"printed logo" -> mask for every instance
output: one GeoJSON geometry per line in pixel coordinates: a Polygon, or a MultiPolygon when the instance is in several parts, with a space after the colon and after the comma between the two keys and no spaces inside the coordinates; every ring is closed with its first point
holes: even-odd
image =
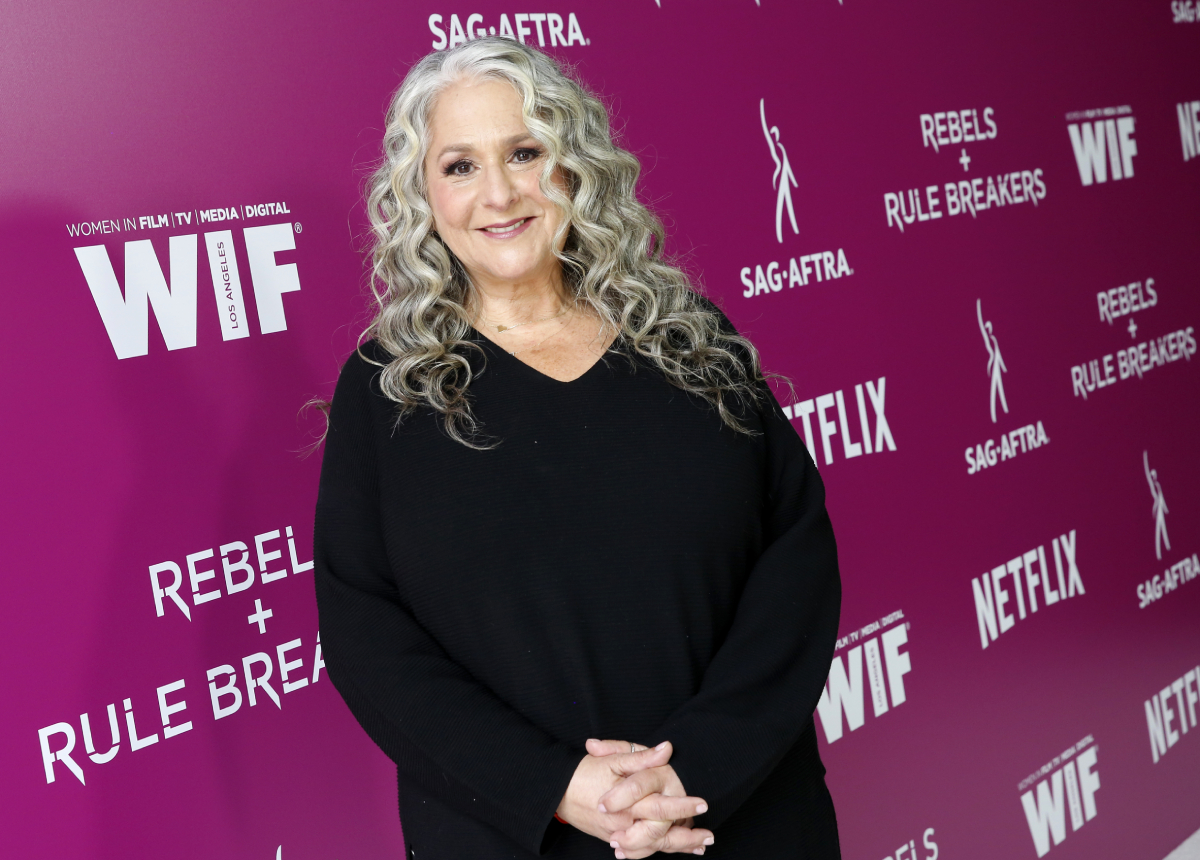
{"type": "MultiPolygon", "coordinates": [[[[130,697],[117,696],[98,712],[107,716],[107,733],[102,722],[93,728],[90,716],[95,707],[71,711],[80,717],[48,725],[36,730],[47,784],[53,784],[64,770],[85,785],[93,765],[109,765],[124,748],[135,753],[152,747],[159,753],[173,745],[169,741],[208,721],[203,701],[211,705],[214,722],[269,702],[280,711],[287,696],[317,684],[325,666],[319,631],[314,640],[296,635],[277,611],[263,607],[263,598],[279,598],[287,589],[286,584],[255,591],[254,611],[245,616],[249,597],[233,598],[236,593],[248,590],[256,583],[287,582],[294,576],[313,570],[313,562],[299,560],[292,526],[254,535],[253,550],[244,542],[234,541],[219,547],[220,565],[213,547],[187,554],[183,566],[170,560],[148,567],[155,612],[161,618],[173,603],[189,623],[204,623],[188,606],[185,582],[189,583],[192,608],[221,598],[220,569],[230,598],[223,604],[239,620],[244,616],[251,637],[265,635],[270,620],[275,642],[250,639],[254,652],[232,660],[212,667],[202,674],[192,666],[174,680],[156,687],[141,684],[130,697]],[[109,740],[109,747],[96,748],[109,740]]],[[[223,649],[233,650],[228,636],[222,635],[223,649]]],[[[220,612],[207,611],[210,617],[220,612]]]]}
{"type": "MultiPolygon", "coordinates": [[[[966,448],[964,454],[967,464],[967,474],[972,475],[1018,455],[1041,447],[1050,441],[1041,420],[1012,429],[1001,435],[998,442],[992,438],[966,448]]],[[[1009,412],[1004,385],[1003,375],[1008,369],[1003,359],[992,321],[983,318],[981,299],[977,299],[976,308],[977,323],[988,355],[986,369],[989,379],[989,407],[992,424],[998,424],[997,401],[1005,415],[1009,412]]]]}
{"type": "Polygon", "coordinates": [[[786,205],[793,232],[799,234],[790,190],[798,185],[791,167],[786,149],[781,141],[778,126],[769,127],[765,114],[765,99],[760,99],[760,115],[763,131],[775,168],[772,178],[772,187],[777,189],[775,222],[777,241],[783,243],[782,224],[783,209],[786,205]]]}
{"type": "Polygon", "coordinates": [[[874,445],[864,397],[864,384],[856,384],[854,388],[862,442],[853,441],[851,424],[848,420],[844,393],[841,389],[785,407],[783,411],[790,420],[801,420],[807,448],[816,465],[817,459],[811,416],[816,413],[826,466],[834,462],[833,446],[829,440],[840,432],[844,457],[850,459],[866,454],[882,453],[885,447],[890,451],[896,451],[896,446],[885,413],[886,377],[881,377],[876,381],[865,381],[866,394],[871,403],[874,420],[874,445]],[[838,420],[831,419],[826,412],[837,405],[838,420]]]}
{"type": "Polygon", "coordinates": [[[1196,706],[1200,701],[1200,667],[1194,667],[1143,702],[1148,728],[1153,762],[1157,763],[1162,756],[1179,741],[1181,733],[1185,735],[1197,726],[1196,706]],[[1172,729],[1172,722],[1178,718],[1179,730],[1172,729]],[[1171,707],[1172,695],[1177,705],[1177,713],[1171,707]]]}
{"type": "Polygon", "coordinates": [[[981,307],[981,299],[977,299],[977,315],[981,333],[989,356],[988,360],[987,369],[991,382],[990,389],[990,405],[991,419],[993,423],[997,423],[996,404],[998,395],[1004,413],[1008,414],[1008,409],[1004,391],[1002,374],[1008,371],[1004,364],[1000,351],[999,345],[993,330],[993,326],[990,321],[984,322],[981,307]]]}
{"type": "MultiPolygon", "coordinates": [[[[1117,351],[1071,367],[1073,396],[1087,399],[1091,393],[1136,375],[1140,379],[1153,368],[1182,359],[1189,361],[1197,349],[1193,327],[1189,326],[1117,351]]],[[[1126,331],[1135,339],[1139,328],[1132,314],[1155,307],[1160,301],[1154,278],[1147,278],[1144,283],[1139,281],[1097,293],[1097,302],[1101,321],[1113,325],[1116,319],[1126,316],[1130,317],[1126,331]]]]}
{"type": "Polygon", "coordinates": [[[1190,558],[1186,557],[1167,568],[1163,573],[1137,585],[1137,593],[1140,609],[1144,608],[1169,593],[1200,576],[1200,555],[1194,553],[1190,558]]]}
{"type": "MultiPolygon", "coordinates": [[[[148,309],[152,307],[168,351],[197,346],[198,233],[168,237],[169,281],[150,238],[124,242],[124,284],[122,288],[105,244],[75,247],[74,252],[118,360],[148,354],[148,309]]],[[[262,335],[288,329],[282,295],[302,289],[296,263],[277,263],[275,254],[296,249],[295,235],[301,231],[301,224],[282,223],[244,228],[240,231],[262,335]]],[[[245,338],[250,335],[232,229],[204,232],[206,254],[223,341],[245,338]]],[[[284,202],[171,213],[120,220],[109,220],[68,225],[68,232],[74,237],[228,221],[291,213],[284,202]]]]}
{"type": "Polygon", "coordinates": [[[527,13],[511,15],[501,13],[498,25],[486,26],[483,15],[476,13],[463,16],[466,25],[457,13],[449,16],[448,31],[442,27],[444,19],[442,15],[435,13],[428,16],[428,27],[434,38],[430,46],[436,50],[451,48],[486,35],[499,35],[526,43],[526,39],[536,33],[538,47],[590,45],[590,39],[584,38],[576,13],[569,13],[565,21],[562,15],[555,13],[527,13]]]}
{"type": "Polygon", "coordinates": [[[1041,585],[1043,599],[1047,608],[1063,600],[1086,593],[1080,575],[1076,560],[1077,554],[1076,530],[1072,529],[1069,533],[1053,538],[1051,542],[1056,578],[1051,579],[1044,545],[1040,545],[996,567],[971,581],[982,649],[1014,627],[1016,623],[1012,613],[1004,609],[1011,596],[1002,583],[1006,575],[1011,578],[1011,585],[1017,608],[1017,616],[1021,621],[1027,619],[1026,598],[1028,594],[1029,615],[1038,612],[1038,585],[1041,585]]]}
{"type": "Polygon", "coordinates": [[[843,714],[850,732],[861,728],[865,721],[863,680],[862,676],[864,653],[874,715],[876,719],[889,711],[889,691],[890,707],[895,708],[907,701],[903,676],[912,671],[909,652],[901,652],[900,648],[908,643],[909,623],[895,623],[903,619],[903,612],[898,610],[839,639],[826,684],[818,701],[817,710],[827,742],[831,744],[843,737],[843,714]],[[847,652],[845,662],[837,652],[851,643],[860,641],[870,636],[847,652]],[[873,635],[881,630],[885,631],[879,636],[873,635]]]}
{"type": "MultiPolygon", "coordinates": [[[[244,700],[250,708],[259,704],[259,695],[264,695],[281,711],[283,696],[317,683],[325,666],[318,632],[313,655],[311,679],[301,657],[288,658],[290,653],[304,647],[300,637],[276,645],[274,652],[262,651],[241,658],[244,687],[238,687],[238,672],[233,665],[227,664],[208,669],[206,674],[214,721],[230,716],[241,709],[244,700]],[[217,679],[226,681],[219,685],[217,679]]],[[[86,759],[97,765],[107,764],[117,756],[122,746],[121,730],[116,703],[109,703],[106,710],[111,744],[104,752],[97,752],[88,711],[80,714],[78,736],[73,723],[64,721],[40,728],[37,733],[47,785],[56,782],[55,764],[61,764],[82,784],[87,785],[82,764],[86,759]],[[84,753],[76,750],[77,740],[82,740],[84,753]]],[[[143,702],[136,712],[131,698],[123,698],[124,723],[131,753],[142,750],[192,730],[193,719],[182,720],[189,708],[188,701],[182,697],[187,691],[186,677],[157,687],[154,697],[163,732],[146,730],[154,727],[154,707],[143,702]],[[135,714],[139,712],[142,725],[139,731],[135,714]]]]}
{"type": "MultiPolygon", "coordinates": [[[[998,128],[993,118],[995,113],[994,108],[986,107],[983,112],[983,120],[987,128],[980,124],[979,113],[976,109],[968,109],[920,115],[919,119],[924,147],[932,147],[936,153],[940,153],[942,147],[964,143],[969,143],[994,139],[998,136],[998,128]]],[[[970,160],[963,147],[961,156],[957,159],[962,165],[965,173],[968,169],[970,160]]]]}
{"type": "Polygon", "coordinates": [[[1195,0],[1172,0],[1171,5],[1171,9],[1173,17],[1173,23],[1195,23],[1200,17],[1200,3],[1195,0]]]}
{"type": "MultiPolygon", "coordinates": [[[[739,274],[743,286],[742,297],[749,298],[782,292],[785,284],[790,290],[798,286],[807,286],[814,277],[817,282],[831,281],[855,274],[848,262],[844,249],[839,248],[794,257],[784,260],[742,267],[739,274]]],[[[760,123],[770,156],[775,166],[772,176],[772,187],[775,191],[775,233],[778,244],[784,242],[784,210],[794,235],[800,235],[791,191],[798,185],[779,127],[768,122],[765,111],[765,99],[760,99],[760,123]]]]}
{"type": "MultiPolygon", "coordinates": [[[[131,752],[137,752],[190,731],[205,712],[195,706],[195,690],[204,688],[205,679],[214,722],[236,714],[245,704],[249,709],[269,701],[281,711],[284,697],[317,683],[325,666],[319,632],[310,652],[300,636],[269,646],[254,645],[262,650],[242,657],[239,671],[236,660],[207,669],[204,681],[193,677],[190,689],[186,676],[156,688],[152,696],[140,697],[136,709],[130,696],[122,700],[125,739],[131,752]],[[304,653],[312,654],[311,672],[305,663],[304,653]],[[161,734],[155,725],[155,709],[162,725],[161,734]]],[[[56,782],[56,765],[60,765],[86,786],[84,766],[110,764],[122,749],[122,721],[115,701],[106,706],[109,747],[100,752],[95,744],[106,739],[93,731],[88,710],[80,714],[77,733],[74,722],[64,721],[42,727],[37,733],[47,785],[56,782]]],[[[194,620],[178,592],[183,580],[178,565],[168,562],[149,568],[158,615],[163,615],[165,597],[174,602],[189,621],[194,620]],[[164,589],[157,575],[167,569],[174,573],[174,582],[164,589]]],[[[222,563],[231,594],[248,588],[254,581],[254,568],[248,563],[249,551],[244,543],[237,542],[221,547],[222,563]]],[[[202,569],[201,561],[215,557],[211,548],[187,556],[187,566],[195,605],[221,597],[219,587],[204,591],[202,583],[217,578],[213,569],[202,569]]],[[[283,551],[269,549],[264,545],[280,538],[279,530],[255,536],[262,582],[285,579],[289,572],[285,563],[274,573],[267,568],[276,566],[283,551]]],[[[253,612],[245,619],[258,635],[266,634],[266,622],[277,615],[256,597],[253,612]]],[[[293,574],[312,569],[312,562],[298,562],[288,526],[287,531],[293,574]]]]}
{"type": "Polygon", "coordinates": [[[938,844],[931,839],[935,834],[935,828],[929,827],[924,830],[922,841],[924,849],[929,853],[918,855],[915,839],[903,844],[892,853],[885,855],[882,860],[936,860],[940,854],[938,844]]]}
{"type": "Polygon", "coordinates": [[[1183,153],[1183,161],[1186,162],[1196,157],[1200,149],[1200,101],[1177,103],[1177,115],[1180,131],[1183,153]]]}
{"type": "MultiPolygon", "coordinates": [[[[185,584],[184,567],[187,572],[186,581],[190,588],[192,606],[198,606],[219,599],[223,596],[216,568],[216,560],[218,551],[226,595],[230,596],[253,587],[257,581],[264,584],[287,579],[289,572],[288,561],[280,561],[283,557],[282,543],[286,542],[292,576],[313,570],[313,560],[300,561],[292,526],[287,525],[282,534],[278,528],[253,536],[256,566],[250,562],[251,550],[247,543],[237,540],[221,545],[219,549],[207,548],[187,554],[183,566],[170,559],[148,567],[156,617],[164,617],[170,601],[189,622],[193,619],[186,593],[181,596],[180,590],[185,584]]],[[[259,624],[261,633],[266,631],[261,621],[251,621],[259,624]]]]}
{"type": "Polygon", "coordinates": [[[1066,839],[1066,814],[1069,809],[1072,831],[1077,831],[1097,816],[1096,794],[1100,787],[1100,779],[1096,769],[1098,748],[1093,737],[1089,734],[1021,782],[1017,789],[1023,792],[1020,798],[1037,856],[1043,858],[1051,849],[1051,838],[1055,847],[1066,839]],[[1040,779],[1044,774],[1052,772],[1049,779],[1040,779]],[[1036,781],[1036,789],[1026,789],[1036,781]]]}
{"type": "MultiPolygon", "coordinates": [[[[1160,575],[1156,575],[1137,585],[1137,593],[1140,609],[1144,608],[1185,584],[1200,577],[1200,555],[1194,554],[1190,557],[1186,556],[1169,567],[1160,575]]],[[[1157,474],[1157,470],[1150,467],[1147,451],[1143,451],[1143,468],[1152,499],[1151,513],[1154,524],[1154,538],[1156,559],[1162,561],[1164,548],[1169,552],[1171,548],[1167,527],[1166,516],[1169,512],[1162,487],[1157,474]]]]}
{"type": "MultiPolygon", "coordinates": [[[[1087,399],[1090,393],[1130,378],[1135,375],[1140,379],[1152,369],[1182,359],[1189,361],[1197,349],[1194,327],[1190,326],[1159,337],[1150,339],[1115,353],[1116,362],[1114,366],[1114,353],[1107,354],[1102,358],[1071,367],[1073,396],[1087,399]]],[[[1131,334],[1137,331],[1131,320],[1131,334]]]]}
{"type": "MultiPolygon", "coordinates": [[[[1159,301],[1153,278],[1146,278],[1144,286],[1140,280],[1127,285],[1123,285],[1097,293],[1097,302],[1101,321],[1113,325],[1115,319],[1154,307],[1159,301]]],[[[1136,337],[1137,327],[1136,322],[1131,317],[1127,330],[1132,338],[1136,337]]]]}
{"type": "MultiPolygon", "coordinates": [[[[1042,171],[1039,167],[1033,170],[1019,170],[992,176],[962,179],[883,194],[887,227],[895,226],[903,233],[907,225],[970,213],[973,219],[982,211],[1029,202],[1036,206],[1047,194],[1042,171]],[[944,196],[945,210],[941,209],[943,201],[938,192],[944,196]]],[[[939,155],[944,148],[966,143],[976,143],[993,140],[999,135],[993,107],[984,107],[981,122],[979,110],[969,109],[918,115],[923,148],[931,148],[939,155]]],[[[971,159],[963,145],[956,160],[964,173],[969,172],[971,159]]]]}
{"type": "Polygon", "coordinates": [[[1156,468],[1151,470],[1148,459],[1148,452],[1144,450],[1143,455],[1145,473],[1153,500],[1152,513],[1155,523],[1155,540],[1156,558],[1162,560],[1162,547],[1164,544],[1169,552],[1170,547],[1165,518],[1168,510],[1161,485],[1158,480],[1156,468]]]}
{"type": "Polygon", "coordinates": [[[1130,105],[1074,112],[1066,114],[1069,135],[1083,187],[1107,182],[1110,175],[1113,181],[1134,177],[1133,159],[1138,153],[1136,142],[1133,137],[1135,122],[1130,105]]]}
{"type": "Polygon", "coordinates": [[[749,266],[741,268],[740,279],[744,287],[742,296],[747,298],[781,292],[785,282],[790,290],[798,285],[807,286],[813,278],[817,282],[831,281],[854,274],[848,263],[844,250],[840,248],[835,252],[831,251],[817,252],[792,258],[785,262],[770,261],[765,267],[758,263],[752,270],[749,266]]]}

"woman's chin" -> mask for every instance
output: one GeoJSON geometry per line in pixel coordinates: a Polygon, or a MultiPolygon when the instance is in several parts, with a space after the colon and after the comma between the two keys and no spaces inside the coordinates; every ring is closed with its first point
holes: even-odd
{"type": "Polygon", "coordinates": [[[542,260],[534,261],[526,260],[522,261],[498,261],[493,264],[481,267],[478,280],[484,283],[515,284],[550,280],[552,272],[556,269],[556,260],[550,263],[542,260]]]}

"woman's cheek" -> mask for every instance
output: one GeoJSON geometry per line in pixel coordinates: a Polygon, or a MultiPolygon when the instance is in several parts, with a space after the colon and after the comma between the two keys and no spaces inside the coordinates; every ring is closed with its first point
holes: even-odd
{"type": "Polygon", "coordinates": [[[436,222],[447,228],[459,226],[462,222],[462,211],[464,207],[464,196],[462,192],[448,183],[438,182],[432,189],[430,202],[436,222]]]}

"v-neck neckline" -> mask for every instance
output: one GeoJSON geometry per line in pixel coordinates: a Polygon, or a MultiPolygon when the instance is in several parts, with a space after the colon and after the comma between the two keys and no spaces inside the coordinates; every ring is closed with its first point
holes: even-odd
{"type": "Polygon", "coordinates": [[[476,328],[471,325],[471,338],[478,342],[482,342],[489,351],[500,355],[504,361],[510,361],[520,366],[530,373],[552,384],[560,386],[569,386],[582,381],[596,370],[597,366],[605,363],[614,349],[614,345],[620,338],[616,338],[602,354],[579,375],[569,380],[560,380],[534,367],[521,359],[515,354],[505,349],[476,328]]]}

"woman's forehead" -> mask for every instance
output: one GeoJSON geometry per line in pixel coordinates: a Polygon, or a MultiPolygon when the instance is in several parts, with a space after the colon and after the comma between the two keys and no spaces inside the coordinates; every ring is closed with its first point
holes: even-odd
{"type": "Polygon", "coordinates": [[[492,79],[467,79],[451,83],[436,99],[430,117],[430,124],[435,137],[473,135],[510,137],[518,133],[527,133],[522,112],[522,99],[514,86],[507,81],[492,79]]]}

